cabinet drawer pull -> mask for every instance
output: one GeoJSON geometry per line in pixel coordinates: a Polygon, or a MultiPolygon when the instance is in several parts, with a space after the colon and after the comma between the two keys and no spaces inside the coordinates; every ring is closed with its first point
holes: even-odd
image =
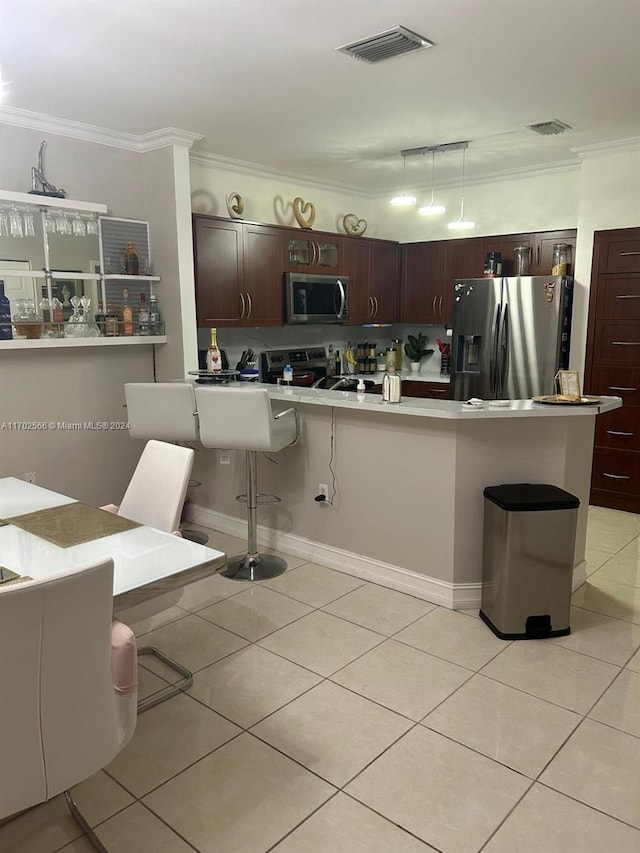
{"type": "Polygon", "coordinates": [[[623,252],[619,253],[619,256],[636,256],[640,255],[640,251],[630,251],[628,252],[623,252]]]}
{"type": "Polygon", "coordinates": [[[244,295],[241,291],[240,293],[241,307],[241,312],[239,320],[240,319],[244,319],[245,313],[245,302],[244,295]]]}
{"type": "Polygon", "coordinates": [[[603,471],[603,476],[608,478],[620,480],[630,480],[631,478],[630,476],[626,475],[620,475],[604,472],[603,471]]]}
{"type": "Polygon", "coordinates": [[[628,295],[617,295],[616,298],[619,299],[632,299],[639,298],[640,300],[640,294],[632,294],[628,295]]]}
{"type": "Polygon", "coordinates": [[[616,436],[631,437],[635,434],[633,432],[629,432],[613,430],[606,430],[607,434],[613,435],[616,436]]]}
{"type": "Polygon", "coordinates": [[[435,320],[436,317],[436,302],[438,297],[434,295],[432,303],[432,313],[435,320]]]}
{"type": "Polygon", "coordinates": [[[246,317],[247,319],[251,317],[252,311],[252,302],[251,297],[249,292],[246,293],[248,304],[248,309],[246,317]]]}
{"type": "Polygon", "coordinates": [[[625,392],[634,392],[638,390],[634,387],[614,386],[609,386],[609,390],[625,392]]]}
{"type": "Polygon", "coordinates": [[[375,310],[374,317],[377,317],[379,309],[378,301],[377,297],[373,297],[374,304],[375,306],[375,310]]]}
{"type": "Polygon", "coordinates": [[[429,393],[440,394],[444,394],[448,393],[448,389],[430,389],[429,393]]]}
{"type": "Polygon", "coordinates": [[[640,342],[626,341],[611,341],[612,345],[629,346],[640,346],[640,342]]]}

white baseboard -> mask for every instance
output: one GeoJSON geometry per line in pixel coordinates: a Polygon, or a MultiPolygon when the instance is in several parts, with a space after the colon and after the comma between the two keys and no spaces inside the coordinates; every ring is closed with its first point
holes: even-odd
{"type": "MultiPolygon", "coordinates": [[[[291,533],[283,533],[258,524],[257,538],[260,545],[282,551],[328,567],[396,590],[451,609],[475,609],[480,607],[481,587],[479,583],[454,584],[434,578],[362,555],[310,540],[291,533]]],[[[187,507],[187,520],[241,538],[246,538],[247,527],[246,522],[238,518],[189,503],[187,507]]]]}
{"type": "MultiPolygon", "coordinates": [[[[334,569],[454,610],[480,609],[482,583],[465,583],[455,584],[437,579],[365,556],[314,541],[289,533],[283,533],[262,525],[258,525],[257,538],[260,545],[285,552],[334,569]]],[[[188,521],[231,535],[244,539],[247,531],[246,521],[232,516],[189,503],[186,514],[188,521]]],[[[586,560],[573,569],[572,593],[587,580],[586,560]]]]}

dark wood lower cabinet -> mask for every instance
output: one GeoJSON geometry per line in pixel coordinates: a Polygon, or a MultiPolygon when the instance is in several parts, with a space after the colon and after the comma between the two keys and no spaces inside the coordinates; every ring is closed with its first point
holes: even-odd
{"type": "Polygon", "coordinates": [[[403,397],[409,397],[433,399],[450,399],[451,389],[449,383],[425,382],[407,379],[402,381],[402,391],[403,397]]]}

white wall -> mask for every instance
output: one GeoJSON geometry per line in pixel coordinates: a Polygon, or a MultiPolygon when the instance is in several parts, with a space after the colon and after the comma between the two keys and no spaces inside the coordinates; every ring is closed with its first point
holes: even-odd
{"type": "Polygon", "coordinates": [[[460,185],[436,188],[435,200],[447,208],[444,215],[433,217],[422,217],[417,211],[420,206],[430,200],[430,192],[417,192],[418,202],[416,206],[408,208],[395,207],[389,203],[389,196],[379,197],[374,202],[372,215],[379,231],[389,238],[402,242],[423,241],[547,230],[573,228],[577,226],[580,173],[579,167],[562,171],[496,179],[466,184],[464,195],[465,219],[475,220],[476,228],[466,234],[453,231],[446,226],[448,222],[459,218],[461,193],[460,185]]]}
{"type": "Polygon", "coordinates": [[[317,210],[313,229],[344,233],[342,221],[346,214],[352,213],[368,221],[367,236],[383,237],[372,217],[372,203],[367,194],[323,186],[311,181],[296,181],[286,176],[270,176],[262,172],[243,172],[220,166],[204,166],[192,160],[191,173],[192,212],[229,217],[225,199],[230,192],[237,192],[242,196],[245,204],[243,218],[250,221],[298,227],[292,211],[293,198],[301,197],[307,202],[312,202],[317,210]]]}

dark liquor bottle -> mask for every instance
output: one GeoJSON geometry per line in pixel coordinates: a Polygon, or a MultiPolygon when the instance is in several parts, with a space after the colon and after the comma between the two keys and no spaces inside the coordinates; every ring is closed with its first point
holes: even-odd
{"type": "Polygon", "coordinates": [[[13,336],[12,332],[10,302],[8,298],[5,294],[5,281],[0,279],[0,340],[11,340],[13,336]]]}

